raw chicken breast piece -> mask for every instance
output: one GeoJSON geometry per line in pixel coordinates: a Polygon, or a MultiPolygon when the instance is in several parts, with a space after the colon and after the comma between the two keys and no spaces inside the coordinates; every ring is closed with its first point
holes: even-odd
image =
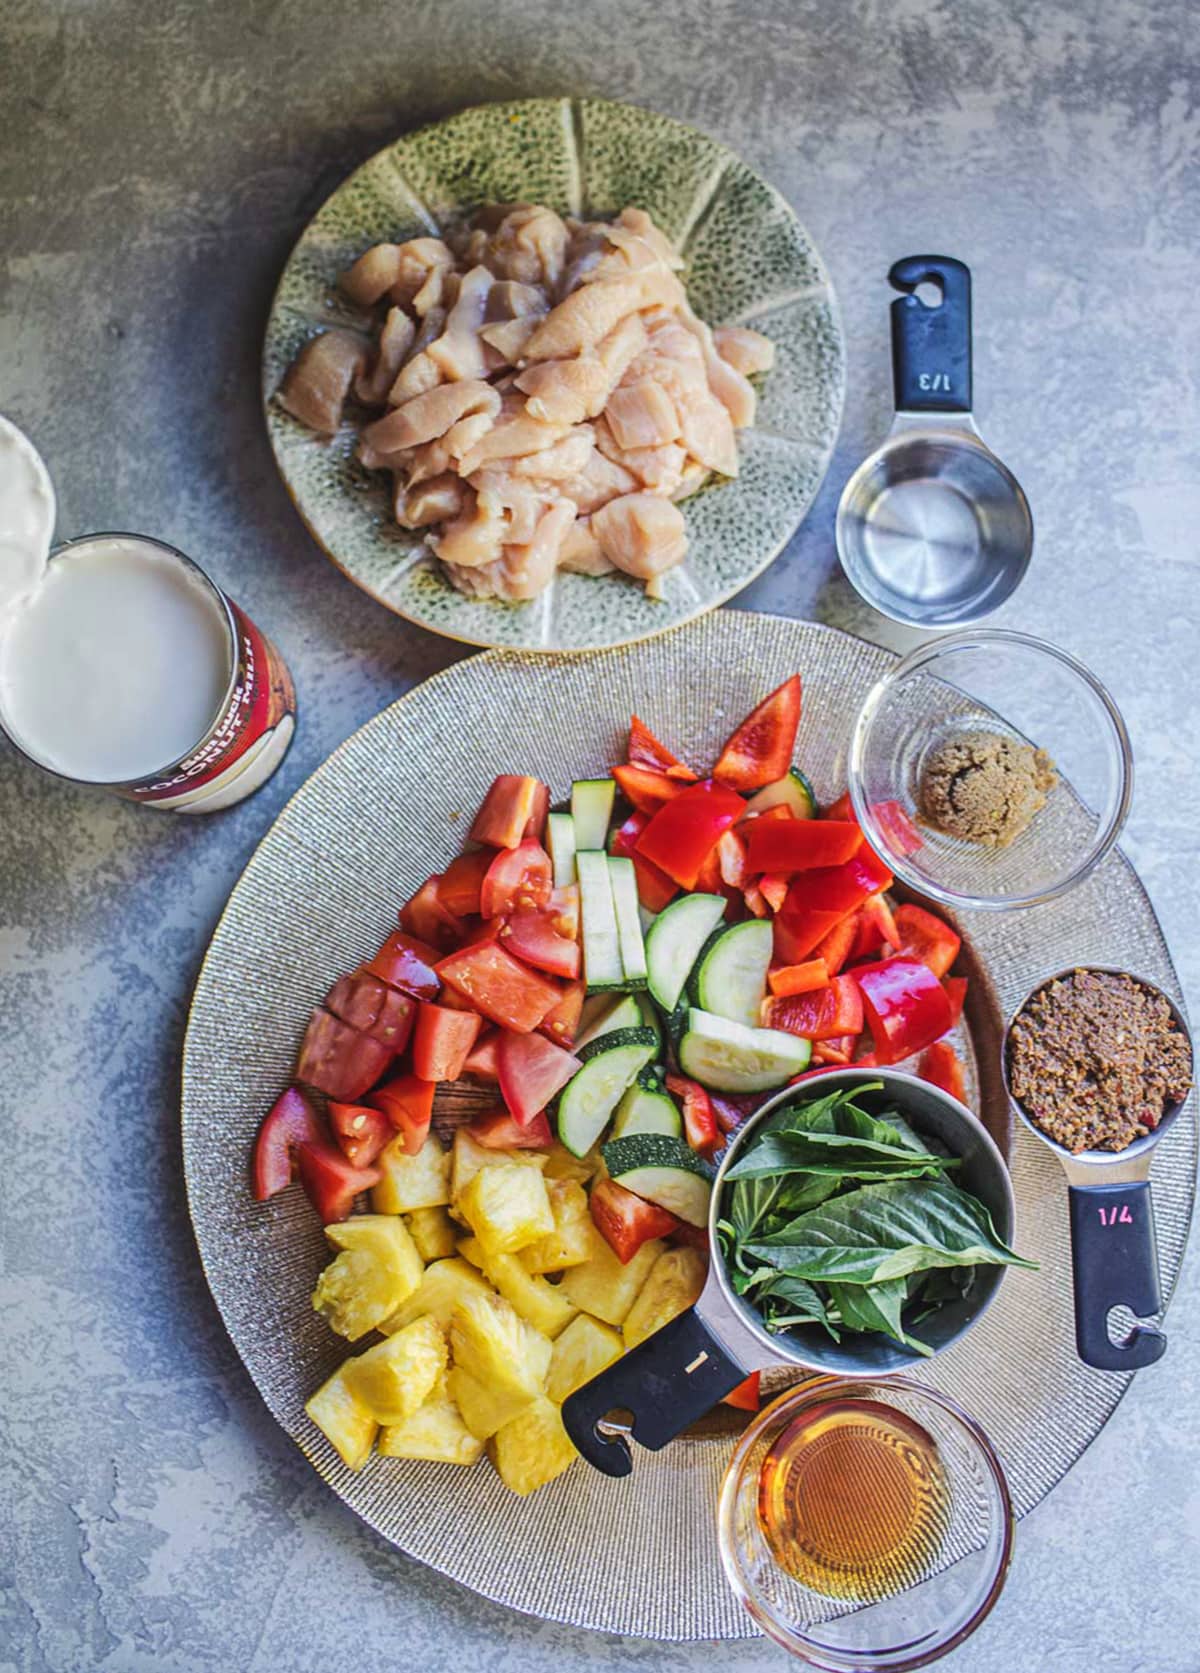
{"type": "Polygon", "coordinates": [[[304,345],[286,373],[278,393],[279,404],[295,418],[318,433],[332,435],[341,423],[344,403],[355,379],[366,363],[367,349],[363,340],[346,331],[330,330],[312,339],[304,345]]]}
{"type": "Polygon", "coordinates": [[[617,567],[646,581],[683,561],[687,546],[686,527],[682,513],[671,501],[643,491],[613,501],[592,515],[591,527],[605,556],[617,567]]]}
{"type": "Polygon", "coordinates": [[[502,507],[488,495],[477,495],[468,489],[461,514],[442,526],[440,533],[427,537],[431,546],[443,562],[460,567],[474,568],[489,564],[499,559],[506,530],[506,522],[502,507]]]}
{"type": "MultiPolygon", "coordinates": [[[[609,458],[597,448],[591,455],[584,469],[578,476],[564,480],[560,485],[561,491],[575,502],[582,514],[589,515],[611,500],[636,491],[640,481],[619,463],[609,458]]],[[[602,418],[594,428],[598,443],[605,428],[602,418]]]]}
{"type": "Polygon", "coordinates": [[[542,287],[510,280],[498,280],[493,285],[488,297],[484,320],[489,324],[498,323],[519,319],[544,316],[549,310],[549,299],[542,287]]]}
{"type": "Polygon", "coordinates": [[[516,380],[516,387],[527,395],[526,408],[529,415],[544,422],[574,425],[603,411],[611,385],[610,376],[602,361],[595,355],[585,355],[573,359],[544,361],[528,367],[516,380]]]}
{"type": "Polygon", "coordinates": [[[680,433],[680,425],[673,402],[661,385],[649,379],[642,379],[614,390],[604,410],[604,416],[615,440],[622,450],[662,447],[676,439],[680,433]]]}
{"type": "Polygon", "coordinates": [[[409,308],[419,317],[424,317],[431,307],[440,306],[447,276],[454,271],[454,256],[442,239],[431,237],[418,237],[399,246],[399,265],[396,279],[391,288],[390,294],[393,301],[409,308]]]}
{"type": "Polygon", "coordinates": [[[369,425],[363,433],[363,440],[369,446],[382,451],[391,451],[418,446],[445,434],[458,420],[469,414],[478,413],[499,414],[502,398],[491,386],[480,380],[467,379],[460,382],[443,384],[410,400],[369,425]]]}
{"type": "Polygon", "coordinates": [[[486,267],[472,268],[462,279],[457,297],[446,319],[443,333],[429,345],[427,352],[448,380],[481,379],[489,371],[479,333],[484,322],[487,299],[495,281],[486,267]]]}
{"type": "Polygon", "coordinates": [[[525,359],[533,361],[565,358],[588,351],[612,331],[623,318],[643,305],[641,287],[637,280],[629,280],[599,282],[583,285],[550,311],[525,346],[525,359]]]}
{"type": "Polygon", "coordinates": [[[591,527],[590,517],[578,517],[567,532],[559,552],[558,567],[569,572],[592,576],[598,576],[614,572],[615,566],[605,554],[591,527]]]}
{"type": "Polygon", "coordinates": [[[769,337],[748,328],[735,326],[713,327],[712,336],[717,352],[724,361],[745,377],[771,370],[775,362],[775,345],[769,337]]]}
{"type": "Polygon", "coordinates": [[[399,278],[402,246],[392,243],[381,243],[368,248],[339,278],[339,286],[351,300],[363,307],[371,307],[389,293],[399,278]]]}
{"type": "Polygon", "coordinates": [[[389,309],[380,337],[374,362],[369,370],[356,379],[355,394],[364,405],[383,406],[406,358],[411,351],[416,333],[415,323],[398,305],[389,309]]]}
{"type": "Polygon", "coordinates": [[[509,460],[508,465],[513,475],[545,482],[557,482],[575,478],[585,471],[595,445],[595,432],[591,425],[579,425],[572,429],[557,442],[546,448],[509,460]]]}
{"type": "Polygon", "coordinates": [[[562,276],[568,240],[567,227],[555,212],[542,206],[521,205],[511,210],[500,223],[489,242],[485,259],[495,276],[529,284],[543,284],[551,291],[556,290],[562,276]]]}
{"type": "Polygon", "coordinates": [[[494,389],[490,392],[502,403],[499,414],[489,432],[460,462],[461,473],[468,477],[485,465],[495,460],[506,460],[541,451],[562,439],[567,432],[567,427],[546,424],[528,415],[525,409],[524,397],[516,393],[499,396],[494,389]]]}
{"type": "Polygon", "coordinates": [[[560,501],[545,512],[539,520],[532,539],[527,545],[506,545],[500,559],[484,566],[463,566],[451,563],[447,566],[450,579],[459,590],[480,598],[499,598],[508,601],[524,601],[538,596],[553,577],[564,538],[574,520],[575,506],[569,501],[560,501]]]}
{"type": "Polygon", "coordinates": [[[680,311],[681,321],[697,340],[703,353],[706,376],[711,391],[726,409],[735,428],[747,427],[753,423],[756,409],[756,393],[748,380],[730,364],[721,358],[716,348],[711,330],[706,323],[698,319],[686,305],[680,311]]]}
{"type": "Polygon", "coordinates": [[[414,529],[457,518],[464,510],[468,491],[464,483],[453,473],[448,472],[414,487],[406,487],[402,477],[396,478],[395,515],[397,523],[406,528],[414,529]]]}

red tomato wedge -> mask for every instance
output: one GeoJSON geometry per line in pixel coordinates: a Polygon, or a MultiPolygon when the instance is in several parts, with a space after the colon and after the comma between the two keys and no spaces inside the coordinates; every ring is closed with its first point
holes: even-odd
{"type": "Polygon", "coordinates": [[[678,885],[659,868],[636,852],[638,840],[649,822],[649,814],[636,810],[613,835],[609,846],[613,855],[632,858],[640,902],[648,911],[659,913],[679,892],[678,885]]]}
{"type": "Polygon", "coordinates": [[[862,1029],[864,1012],[862,995],[853,975],[835,976],[826,987],[789,996],[776,996],[763,1001],[762,1025],[816,1041],[833,1039],[842,1036],[856,1036],[862,1029]]]}
{"type": "Polygon", "coordinates": [[[729,738],[713,770],[713,776],[720,782],[740,791],[757,790],[785,776],[791,765],[801,710],[801,682],[798,675],[794,675],[759,704],[729,738]]]}
{"type": "Polygon", "coordinates": [[[582,1066],[579,1059],[540,1033],[519,1034],[504,1030],[496,1047],[500,1091],[508,1110],[520,1125],[528,1125],[550,1102],[582,1066]]]}
{"type": "Polygon", "coordinates": [[[495,855],[482,881],[480,893],[480,910],[485,918],[499,918],[519,910],[544,907],[549,901],[553,886],[553,866],[549,855],[536,840],[528,839],[495,855]]]}
{"type": "Polygon", "coordinates": [[[966,1092],[963,1066],[954,1047],[945,1041],[936,1041],[923,1051],[918,1061],[917,1074],[923,1079],[947,1092],[961,1102],[965,1102],[966,1092]]]}
{"type": "Polygon", "coordinates": [[[485,941],[448,955],[437,967],[439,977],[489,1019],[517,1032],[529,1032],[538,1026],[561,997],[561,991],[555,983],[531,970],[509,954],[496,941],[485,941]]]}
{"type": "Polygon", "coordinates": [[[862,846],[862,832],[856,823],[825,820],[789,818],[785,820],[753,820],[747,825],[748,839],[747,866],[752,873],[783,873],[840,865],[852,858],[862,846]]]}
{"type": "Polygon", "coordinates": [[[393,1055],[389,1047],[341,1021],[323,1008],[313,1009],[300,1050],[296,1078],[328,1096],[344,1102],[356,1102],[382,1075],[393,1055]]]}
{"type": "Polygon", "coordinates": [[[294,1177],[298,1147],[303,1143],[327,1143],[325,1126],[308,1097],[296,1087],[289,1087],[276,1101],[262,1122],[255,1143],[252,1162],[252,1194],[257,1201],[265,1200],[284,1189],[294,1177]]]}
{"type": "Polygon", "coordinates": [[[473,1138],[486,1149],[532,1149],[549,1148],[553,1143],[553,1136],[546,1114],[539,1113],[526,1125],[522,1126],[504,1110],[470,1123],[468,1130],[473,1138]]]}
{"type": "Polygon", "coordinates": [[[941,983],[926,963],[906,956],[898,956],[878,963],[861,966],[852,973],[862,993],[866,1021],[872,1032],[875,1057],[880,1065],[894,1064],[940,1039],[951,1026],[951,1005],[941,983]]]}
{"type": "Polygon", "coordinates": [[[648,768],[687,782],[694,782],[698,775],[680,761],[644,724],[636,714],[631,716],[627,760],[630,765],[648,768]]]}
{"type": "Polygon", "coordinates": [[[911,904],[904,904],[896,909],[895,924],[900,937],[899,950],[907,957],[921,959],[939,978],[947,975],[961,947],[961,937],[944,921],[925,909],[911,904]]]}
{"type": "Polygon", "coordinates": [[[470,829],[470,839],[498,848],[515,848],[525,839],[541,840],[549,807],[549,791],[546,785],[531,777],[516,775],[500,775],[494,781],[470,829]]]}
{"type": "Polygon", "coordinates": [[[683,1076],[667,1075],[666,1086],[682,1103],[685,1136],[690,1147],[701,1155],[708,1156],[720,1145],[722,1136],[710,1096],[707,1090],[696,1082],[683,1076]]]}
{"type": "Polygon", "coordinates": [[[951,1007],[951,1027],[956,1026],[962,1017],[968,986],[968,978],[949,976],[943,979],[943,986],[951,1007]]]}
{"type": "Polygon", "coordinates": [[[612,769],[612,775],[625,798],[634,808],[651,814],[683,792],[688,787],[685,783],[662,772],[637,766],[619,765],[612,769]]]}
{"type": "Polygon", "coordinates": [[[447,868],[438,879],[437,892],[439,901],[448,912],[460,919],[481,913],[480,896],[482,882],[496,855],[491,850],[483,849],[457,857],[447,868]]]}
{"type": "Polygon", "coordinates": [[[704,863],[722,835],[744,812],[744,801],[734,792],[708,780],[688,787],[653,815],[637,842],[636,852],[664,872],[684,890],[693,889],[704,863]]]}
{"type": "Polygon", "coordinates": [[[464,932],[463,920],[444,906],[439,895],[440,873],[428,878],[417,892],[399,911],[400,927],[410,935],[432,946],[448,950],[460,941],[464,932]]]}
{"type": "Polygon", "coordinates": [[[428,1082],[452,1081],[458,1078],[481,1027],[481,1020],[477,1012],[452,1009],[426,1001],[418,1005],[413,1039],[412,1062],[415,1075],[428,1082]]]}
{"type": "Polygon", "coordinates": [[[382,1111],[367,1105],[345,1104],[330,1100],[328,1107],[329,1121],[339,1147],[347,1159],[358,1167],[366,1168],[373,1164],[384,1147],[393,1137],[392,1127],[382,1111]]]}
{"type": "Polygon", "coordinates": [[[538,1031],[557,1043],[569,1047],[573,1042],[577,1034],[584,1001],[586,997],[586,983],[581,980],[566,984],[557,1004],[549,1011],[538,1026],[538,1031]]]}
{"type": "Polygon", "coordinates": [[[387,984],[415,998],[435,998],[440,986],[434,967],[440,955],[437,950],[401,931],[396,931],[388,938],[373,959],[361,967],[364,972],[374,975],[387,984]]]}
{"type": "Polygon", "coordinates": [[[347,1219],[352,1210],[356,1197],[379,1182],[381,1175],[377,1167],[362,1168],[349,1161],[340,1151],[327,1141],[301,1143],[297,1150],[298,1173],[305,1192],[324,1225],[347,1219]]]}
{"type": "Polygon", "coordinates": [[[578,941],[564,937],[555,931],[551,917],[546,913],[534,911],[519,911],[507,920],[500,932],[501,943],[525,963],[566,980],[574,980],[579,977],[582,957],[578,941]]]}
{"type": "Polygon", "coordinates": [[[768,972],[768,984],[773,995],[784,997],[810,992],[827,986],[831,976],[824,959],[818,957],[800,964],[774,968],[768,972]]]}
{"type": "Polygon", "coordinates": [[[750,1412],[758,1412],[761,1402],[760,1386],[762,1373],[757,1371],[752,1373],[741,1383],[723,1398],[723,1403],[732,1407],[750,1412]]]}
{"type": "Polygon", "coordinates": [[[595,1225],[623,1264],[628,1263],[644,1243],[679,1229],[680,1221],[666,1210],[639,1197],[609,1177],[593,1184],[590,1192],[589,1207],[595,1225]]]}
{"type": "Polygon", "coordinates": [[[343,1021],[378,1040],[397,1055],[404,1050],[412,1031],[414,1006],[412,998],[388,985],[363,968],[351,975],[340,978],[325,997],[325,1008],[343,1021]]]}
{"type": "Polygon", "coordinates": [[[580,891],[577,883],[553,889],[546,909],[555,932],[569,940],[578,940],[580,935],[581,913],[580,891]]]}
{"type": "Polygon", "coordinates": [[[402,1135],[405,1154],[414,1155],[421,1149],[430,1130],[436,1086],[432,1079],[424,1079],[414,1074],[404,1074],[389,1080],[372,1094],[370,1103],[385,1117],[391,1128],[402,1135]]]}
{"type": "Polygon", "coordinates": [[[500,1034],[498,1029],[492,1028],[479,1035],[463,1065],[462,1074],[493,1084],[498,1082],[497,1050],[500,1034]]]}
{"type": "Polygon", "coordinates": [[[857,912],[841,920],[821,938],[813,951],[813,957],[823,960],[831,977],[837,975],[844,967],[853,953],[858,940],[860,919],[857,912]]]}

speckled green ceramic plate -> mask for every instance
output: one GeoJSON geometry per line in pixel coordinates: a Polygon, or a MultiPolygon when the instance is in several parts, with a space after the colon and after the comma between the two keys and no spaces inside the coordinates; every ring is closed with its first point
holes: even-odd
{"type": "Polygon", "coordinates": [[[822,481],[837,433],[845,384],[842,333],[830,281],[810,238],[782,197],[730,151],[694,129],[637,107],[601,100],[542,99],[477,107],[403,138],[375,155],[328,198],[291,253],[272,307],[264,348],[263,392],[271,441],[285,482],[311,534],[346,575],[390,609],[432,630],[470,643],[536,650],[568,650],[620,646],[690,620],[737,593],[771,563],[804,517],[822,481]],[[366,473],[352,458],[356,432],[349,423],[331,441],[316,437],[279,408],[272,396],[299,345],[323,326],[364,322],[335,288],[337,275],[370,243],[438,232],[482,202],[541,201],[564,213],[608,215],[630,204],[646,209],[683,252],[690,302],[709,323],[752,323],[776,342],[776,365],[761,382],[758,423],[739,434],[740,476],[702,491],[685,505],[690,549],[685,563],[666,577],[663,601],[649,601],[639,583],[618,574],[597,578],[561,574],[541,598],[522,605],[467,599],[447,582],[424,544],[391,521],[382,473],[366,473]]]}

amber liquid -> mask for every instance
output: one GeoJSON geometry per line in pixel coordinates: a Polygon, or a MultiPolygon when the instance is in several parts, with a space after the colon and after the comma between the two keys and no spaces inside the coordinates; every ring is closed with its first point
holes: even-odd
{"type": "Polygon", "coordinates": [[[923,1579],[943,1541],[949,1519],[949,1490],[936,1446],[926,1430],[887,1404],[862,1400],[832,1400],[798,1415],[778,1436],[760,1466],[758,1520],[776,1562],[799,1582],[825,1596],[864,1602],[877,1601],[923,1579]]]}

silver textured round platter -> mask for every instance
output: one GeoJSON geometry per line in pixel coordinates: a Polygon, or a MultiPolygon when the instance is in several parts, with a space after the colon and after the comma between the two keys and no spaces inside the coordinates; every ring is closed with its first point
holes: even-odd
{"type": "MultiPolygon", "coordinates": [[[[709,1431],[685,1437],[657,1455],[638,1450],[634,1477],[616,1482],[580,1464],[525,1500],[509,1494],[486,1462],[471,1470],[374,1457],[360,1475],[347,1470],[303,1413],[304,1401],[346,1352],[310,1305],[311,1288],[328,1255],[319,1224],[298,1188],[260,1205],[250,1199],[247,1165],[258,1122],[289,1078],[306,1016],[335,976],[367,956],[394,925],[397,904],[458,850],[470,815],[497,771],[534,772],[560,797],[574,778],[604,771],[621,754],[631,709],[688,759],[711,760],[736,719],[794,670],[804,675],[804,706],[797,755],[824,800],[842,789],[851,718],[870,685],[895,661],[889,653],[823,625],[724,611],[670,635],[583,659],[494,651],[456,664],[400,699],[342,745],[291,800],[261,844],[229,899],[197,984],[183,1062],[183,1149],[191,1212],[208,1281],[237,1349],[272,1412],[341,1498],[393,1544],[494,1600],[544,1618],[601,1630],[670,1640],[751,1637],[755,1630],[723,1584],[715,1539],[715,1504],[732,1437],[709,1431]]],[[[1018,1207],[1016,1244],[1041,1270],[1008,1272],[994,1307],[961,1343],[916,1374],[955,1397],[984,1424],[1003,1457],[1018,1512],[1027,1512],[1053,1487],[1113,1414],[1129,1378],[1087,1369],[1074,1354],[1066,1184],[1054,1156],[1017,1123],[1010,1154],[1018,1207]]],[[[981,1084],[995,1060],[997,1024],[1039,976],[1076,961],[1120,963],[1144,973],[1179,1001],[1180,988],[1149,901],[1128,862],[1116,851],[1067,899],[1021,913],[960,916],[984,999],[971,1015],[981,1084]]],[[[1173,1292],[1192,1208],[1196,1162],[1196,1095],[1157,1150],[1153,1173],[1163,1293],[1173,1292]]],[[[1170,1378],[1170,1357],[1150,1376],[1170,1378]]]]}
{"type": "Polygon", "coordinates": [[[633,106],[603,100],[553,98],[479,106],[401,138],[368,160],[329,197],[302,235],[287,262],[271,309],[263,355],[262,388],[271,443],[286,486],[312,535],[349,578],[394,612],[439,633],[474,644],[541,650],[600,648],[632,642],[693,619],[743,588],[774,560],[809,509],[823,478],[838,431],[844,390],[844,341],[830,281],[811,239],[784,199],[730,150],[684,124],[633,106]],[[483,203],[537,201],[564,213],[606,216],[629,204],[646,210],[681,251],[690,302],[709,324],[752,324],[776,343],[776,366],[761,380],[757,425],[739,433],[740,475],[703,490],[684,505],[690,548],[685,562],[666,576],[663,600],[648,600],[640,584],[618,573],[599,578],[560,573],[542,596],[523,605],[471,599],[453,589],[419,536],[400,529],[389,515],[383,473],[367,473],[353,458],[357,429],[348,421],[330,441],[317,437],[278,407],[272,397],[301,343],[323,327],[366,323],[336,288],[337,277],[370,243],[443,232],[483,203]]]}

